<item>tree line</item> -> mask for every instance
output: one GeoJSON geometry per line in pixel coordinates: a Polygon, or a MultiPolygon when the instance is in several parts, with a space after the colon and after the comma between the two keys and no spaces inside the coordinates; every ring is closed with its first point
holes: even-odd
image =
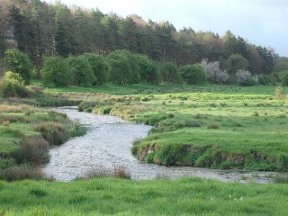
{"type": "Polygon", "coordinates": [[[273,72],[278,56],[273,50],[264,47],[253,45],[239,36],[235,36],[232,32],[228,31],[221,37],[217,34],[210,32],[195,31],[190,27],[177,30],[172,23],[166,22],[155,22],[151,20],[146,21],[136,15],[132,15],[122,18],[115,14],[104,14],[100,10],[96,9],[87,10],[80,7],[69,7],[59,2],[51,4],[37,0],[1,0],[0,9],[0,57],[3,57],[6,49],[17,48],[24,53],[28,54],[34,64],[38,65],[42,64],[43,56],[52,56],[57,55],[65,57],[72,55],[76,56],[89,52],[106,55],[118,49],[126,49],[134,53],[139,53],[144,54],[156,61],[165,62],[172,62],[178,65],[198,63],[203,59],[207,59],[211,62],[216,61],[220,61],[221,67],[230,69],[234,64],[250,71],[254,74],[269,74],[273,72]]]}
{"type": "MultiPolygon", "coordinates": [[[[82,71],[75,69],[77,62],[81,65],[88,61],[91,67],[104,67],[109,68],[109,73],[93,74],[87,70],[87,74],[92,74],[88,80],[93,82],[88,84],[101,85],[107,81],[119,84],[128,84],[140,82],[156,83],[160,81],[167,82],[179,82],[184,81],[190,83],[195,82],[187,79],[192,76],[184,67],[201,63],[205,71],[205,79],[215,83],[234,83],[241,78],[246,80],[245,84],[252,84],[256,81],[265,84],[275,81],[275,72],[288,70],[288,58],[282,57],[270,49],[252,44],[240,37],[235,35],[229,30],[222,37],[212,32],[195,31],[190,27],[177,30],[170,22],[155,22],[151,20],[146,21],[136,15],[132,15],[122,18],[115,14],[105,14],[97,9],[85,9],[75,6],[69,7],[59,2],[51,4],[37,0],[0,0],[0,62],[10,50],[16,49],[22,53],[26,54],[39,71],[48,61],[49,57],[55,61],[61,59],[61,68],[64,59],[68,59],[78,74],[74,71],[73,79],[68,77],[72,84],[82,85],[86,83],[80,79],[82,71]],[[141,69],[141,66],[149,63],[150,71],[141,69]],[[181,77],[176,71],[182,67],[181,77]],[[125,80],[118,78],[123,75],[125,68],[125,80]],[[101,61],[106,63],[101,65],[101,61]],[[78,81],[75,80],[78,75],[78,81]]],[[[45,73],[43,69],[40,74],[47,78],[49,72],[45,73]]],[[[29,75],[26,71],[23,78],[29,75]]],[[[280,78],[276,76],[276,80],[280,78]]]]}

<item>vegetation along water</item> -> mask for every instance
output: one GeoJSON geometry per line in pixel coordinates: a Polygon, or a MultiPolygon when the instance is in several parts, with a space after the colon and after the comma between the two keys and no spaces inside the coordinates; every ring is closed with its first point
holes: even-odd
{"type": "Polygon", "coordinates": [[[113,14],[106,15],[99,10],[70,8],[60,2],[51,4],[38,0],[25,1],[15,0],[1,0],[0,9],[0,215],[146,215],[287,215],[287,184],[288,158],[287,127],[288,58],[279,55],[271,49],[253,44],[228,30],[223,36],[210,32],[195,31],[191,28],[176,30],[172,23],[147,21],[136,15],[123,18],[113,14]],[[266,177],[272,179],[274,183],[258,184],[243,176],[246,183],[228,183],[189,177],[172,180],[164,179],[165,175],[157,176],[160,179],[135,181],[131,179],[131,173],[124,167],[118,166],[108,171],[95,164],[90,173],[70,182],[60,182],[44,176],[41,170],[50,159],[49,150],[66,142],[73,137],[89,135],[89,128],[53,109],[62,106],[77,106],[80,112],[116,116],[124,120],[149,125],[151,129],[147,137],[134,140],[130,159],[145,166],[149,163],[153,166],[178,166],[239,171],[250,171],[257,179],[258,171],[274,171],[266,177]]]}

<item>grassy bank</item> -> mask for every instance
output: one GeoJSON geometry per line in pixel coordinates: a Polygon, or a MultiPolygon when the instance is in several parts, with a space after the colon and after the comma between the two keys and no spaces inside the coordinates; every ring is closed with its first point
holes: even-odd
{"type": "Polygon", "coordinates": [[[246,215],[287,215],[287,198],[288,192],[287,185],[283,184],[264,185],[252,184],[229,183],[225,184],[214,181],[210,181],[186,178],[174,181],[168,180],[162,180],[135,182],[130,180],[110,179],[105,178],[85,181],[76,181],[69,183],[38,181],[25,181],[9,183],[0,182],[0,214],[7,216],[18,215],[24,216],[29,215],[111,215],[181,215],[246,215]]]}
{"type": "Polygon", "coordinates": [[[49,157],[48,152],[51,147],[62,144],[72,136],[76,136],[85,133],[85,131],[80,125],[69,120],[66,115],[60,114],[48,109],[38,108],[20,102],[16,100],[12,101],[4,101],[0,106],[0,135],[1,139],[0,146],[0,179],[15,180],[25,178],[41,178],[41,173],[34,168],[49,161],[49,157]]]}
{"type": "MultiPolygon", "coordinates": [[[[202,86],[171,86],[169,90],[168,86],[140,86],[134,86],[133,94],[129,94],[131,86],[119,90],[117,95],[112,91],[105,95],[105,86],[102,93],[93,94],[80,104],[80,110],[102,114],[116,115],[132,121],[140,122],[154,126],[148,138],[134,143],[132,152],[138,159],[149,162],[166,165],[182,165],[228,169],[270,170],[287,171],[288,167],[287,136],[287,108],[286,89],[277,90],[272,86],[268,87],[258,86],[248,87],[212,85],[202,86]]],[[[69,94],[76,94],[73,90],[69,94]]]]}

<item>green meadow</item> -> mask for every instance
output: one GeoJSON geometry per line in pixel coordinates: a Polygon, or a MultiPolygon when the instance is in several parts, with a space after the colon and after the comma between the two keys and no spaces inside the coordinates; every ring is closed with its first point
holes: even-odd
{"type": "Polygon", "coordinates": [[[68,105],[79,105],[79,110],[94,113],[119,116],[129,121],[147,124],[153,126],[147,138],[135,141],[130,153],[144,162],[165,165],[179,165],[214,168],[248,170],[269,170],[286,172],[288,167],[287,138],[287,88],[277,88],[273,86],[260,86],[246,87],[219,85],[188,86],[184,85],[134,85],[122,86],[109,85],[101,87],[89,88],[78,87],[42,89],[41,97],[37,96],[27,99],[2,99],[0,107],[0,137],[0,159],[1,179],[8,181],[0,181],[0,215],[153,215],[287,215],[287,178],[276,178],[276,183],[267,184],[243,183],[225,183],[194,178],[184,178],[177,180],[158,179],[149,181],[134,181],[125,179],[105,178],[94,178],[87,180],[76,180],[68,183],[43,180],[38,166],[49,161],[48,149],[64,142],[71,137],[84,134],[85,130],[79,125],[70,121],[65,115],[56,113],[45,107],[68,105]],[[35,180],[22,180],[29,178],[35,180]]]}
{"type": "MultiPolygon", "coordinates": [[[[149,135],[145,140],[136,141],[131,152],[139,159],[151,163],[166,165],[178,165],[230,169],[265,170],[287,171],[288,166],[287,141],[287,108],[286,89],[281,89],[270,86],[245,87],[213,85],[186,87],[188,86],[144,86],[140,85],[131,90],[130,86],[119,89],[117,96],[113,88],[109,91],[102,90],[83,101],[79,106],[79,110],[102,114],[115,115],[131,121],[148,124],[154,126],[149,135]]],[[[70,94],[59,89],[57,93],[70,94]]],[[[58,90],[50,90],[55,92],[58,90]]]]}
{"type": "Polygon", "coordinates": [[[232,183],[222,183],[215,181],[185,178],[178,180],[171,180],[135,181],[119,179],[103,178],[98,179],[75,181],[67,183],[59,182],[37,181],[23,181],[10,183],[0,182],[0,214],[12,216],[41,215],[105,215],[201,215],[219,216],[222,215],[231,215],[235,216],[246,215],[283,215],[287,215],[287,209],[288,205],[287,200],[288,192],[287,185],[283,184],[274,184],[264,185],[249,183],[250,184],[232,183]]]}

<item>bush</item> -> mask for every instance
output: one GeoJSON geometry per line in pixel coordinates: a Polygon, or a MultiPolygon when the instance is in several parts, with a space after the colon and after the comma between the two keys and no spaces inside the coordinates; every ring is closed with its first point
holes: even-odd
{"type": "Polygon", "coordinates": [[[34,130],[41,133],[44,139],[48,141],[50,144],[51,145],[58,145],[62,144],[68,140],[69,136],[69,134],[64,127],[60,124],[52,122],[46,122],[34,126],[34,130]]]}
{"type": "Polygon", "coordinates": [[[6,70],[12,71],[12,72],[20,74],[23,79],[25,84],[29,84],[30,82],[32,72],[33,68],[33,65],[30,60],[28,56],[24,53],[16,49],[11,49],[13,50],[7,50],[5,53],[4,63],[6,68],[6,70]]]}
{"type": "Polygon", "coordinates": [[[227,73],[220,68],[220,64],[218,61],[209,63],[205,60],[204,59],[201,63],[205,69],[206,75],[207,80],[208,80],[213,83],[227,83],[229,79],[229,77],[228,73],[227,73]]]}
{"type": "Polygon", "coordinates": [[[165,63],[161,65],[160,64],[159,69],[162,77],[162,81],[164,82],[181,83],[182,80],[177,67],[175,64],[171,63],[165,63]]]}
{"type": "Polygon", "coordinates": [[[204,67],[200,64],[196,64],[192,65],[188,65],[182,66],[179,70],[183,80],[187,83],[190,84],[201,84],[205,82],[206,81],[204,67]]]}
{"type": "Polygon", "coordinates": [[[69,69],[69,66],[67,61],[61,57],[47,57],[49,58],[45,58],[41,72],[42,73],[44,85],[53,87],[56,86],[56,87],[63,86],[67,86],[72,82],[73,78],[72,74],[69,69]]]}
{"type": "Polygon", "coordinates": [[[154,62],[145,55],[141,54],[136,54],[135,57],[135,59],[139,67],[140,71],[140,78],[141,82],[149,83],[152,84],[156,84],[160,82],[161,78],[161,76],[156,66],[155,62],[154,62]]]}
{"type": "Polygon", "coordinates": [[[29,97],[31,93],[25,86],[23,82],[21,81],[23,80],[21,76],[18,74],[9,71],[7,72],[6,72],[0,81],[0,91],[2,96],[6,98],[9,97],[23,97],[21,98],[29,97]]]}
{"type": "Polygon", "coordinates": [[[267,85],[271,84],[275,85],[276,84],[276,80],[274,76],[272,75],[267,75],[261,74],[260,76],[259,74],[258,80],[259,84],[263,85],[267,85]]]}
{"type": "Polygon", "coordinates": [[[281,72],[280,78],[282,86],[288,86],[288,71],[283,71],[285,72],[281,72]]]}
{"type": "Polygon", "coordinates": [[[95,83],[96,78],[95,78],[92,67],[88,61],[84,56],[80,56],[76,57],[70,57],[67,59],[70,69],[71,72],[73,76],[73,83],[80,86],[90,86],[94,83],[95,83]]]}
{"type": "Polygon", "coordinates": [[[118,54],[125,56],[127,59],[130,67],[132,71],[132,72],[130,79],[130,84],[139,83],[140,79],[140,70],[139,66],[137,62],[136,56],[137,55],[133,54],[127,50],[118,50],[113,53],[118,54]]]}
{"type": "Polygon", "coordinates": [[[16,181],[28,179],[34,179],[38,180],[43,179],[43,175],[40,169],[31,167],[26,165],[24,166],[17,166],[9,168],[0,173],[0,180],[12,181],[16,181]]]}
{"type": "Polygon", "coordinates": [[[239,70],[246,70],[248,68],[249,64],[248,60],[241,55],[239,54],[232,54],[228,59],[226,62],[226,68],[228,73],[230,74],[234,74],[239,70]]]}
{"type": "Polygon", "coordinates": [[[94,85],[102,85],[108,82],[109,80],[109,68],[105,58],[103,56],[94,54],[92,53],[87,53],[83,54],[83,57],[88,60],[89,64],[90,64],[93,71],[94,77],[95,75],[95,80],[93,84],[94,85]]]}
{"type": "Polygon", "coordinates": [[[49,149],[49,143],[45,140],[43,138],[35,137],[24,137],[20,142],[19,144],[20,148],[14,152],[14,159],[15,157],[17,163],[19,164],[24,163],[30,163],[34,165],[39,165],[45,162],[49,162],[49,157],[48,153],[49,149]]]}
{"type": "Polygon", "coordinates": [[[237,79],[237,83],[243,86],[250,86],[255,84],[255,80],[254,82],[252,75],[249,71],[242,70],[238,70],[235,75],[237,79]]]}
{"type": "Polygon", "coordinates": [[[121,85],[130,84],[134,83],[133,82],[133,72],[131,66],[130,66],[128,58],[126,54],[118,51],[119,52],[114,52],[112,53],[107,57],[109,65],[110,71],[110,81],[113,83],[121,85]]]}

